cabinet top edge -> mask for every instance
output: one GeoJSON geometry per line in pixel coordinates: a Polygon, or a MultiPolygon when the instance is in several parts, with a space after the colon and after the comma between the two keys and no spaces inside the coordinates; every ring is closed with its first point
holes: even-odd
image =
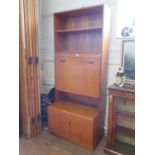
{"type": "Polygon", "coordinates": [[[135,88],[133,86],[133,88],[125,86],[121,87],[119,87],[114,84],[112,85],[109,87],[108,86],[108,90],[112,90],[123,91],[134,93],[135,93],[135,88]]]}
{"type": "Polygon", "coordinates": [[[104,8],[104,4],[99,4],[101,5],[89,6],[84,7],[86,6],[84,6],[80,8],[73,9],[59,12],[55,12],[54,15],[55,16],[62,16],[63,17],[68,16],[72,16],[85,14],[90,13],[102,13],[102,12],[104,8]]]}

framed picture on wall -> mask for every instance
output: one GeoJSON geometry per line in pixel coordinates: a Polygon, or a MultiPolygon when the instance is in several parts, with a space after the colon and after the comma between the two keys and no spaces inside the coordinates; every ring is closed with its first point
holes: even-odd
{"type": "Polygon", "coordinates": [[[122,43],[122,65],[124,69],[124,74],[126,78],[126,82],[125,83],[135,84],[135,40],[123,40],[122,43]]]}

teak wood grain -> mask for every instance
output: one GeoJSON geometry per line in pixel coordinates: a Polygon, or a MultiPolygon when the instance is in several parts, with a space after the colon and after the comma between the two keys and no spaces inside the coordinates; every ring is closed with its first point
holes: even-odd
{"type": "Polygon", "coordinates": [[[56,86],[57,90],[59,90],[71,93],[87,96],[94,97],[98,98],[100,94],[100,87],[99,83],[100,79],[100,56],[93,57],[89,57],[89,55],[83,57],[82,53],[81,55],[80,53],[77,57],[75,53],[75,55],[69,56],[62,56],[56,57],[56,86]],[[63,76],[63,81],[62,79],[63,76]]]}

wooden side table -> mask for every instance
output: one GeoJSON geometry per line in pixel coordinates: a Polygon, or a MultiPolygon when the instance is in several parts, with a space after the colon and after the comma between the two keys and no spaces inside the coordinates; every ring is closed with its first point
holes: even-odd
{"type": "Polygon", "coordinates": [[[108,127],[107,144],[104,150],[106,153],[114,155],[134,155],[135,153],[135,144],[134,146],[135,130],[134,128],[135,124],[135,109],[134,111],[135,105],[134,107],[135,101],[135,92],[134,88],[122,87],[124,88],[115,87],[117,86],[113,85],[108,88],[109,92],[109,106],[108,123],[108,127]],[[117,135],[123,135],[125,138],[119,138],[121,137],[117,135]],[[126,141],[124,142],[123,143],[123,139],[126,141]],[[124,123],[124,124],[122,123],[123,121],[124,123]]]}

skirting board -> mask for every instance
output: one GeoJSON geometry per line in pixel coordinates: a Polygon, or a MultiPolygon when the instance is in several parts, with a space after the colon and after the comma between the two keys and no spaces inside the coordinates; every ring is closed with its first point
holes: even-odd
{"type": "Polygon", "coordinates": [[[107,127],[103,127],[104,132],[104,136],[107,136],[107,127]]]}

